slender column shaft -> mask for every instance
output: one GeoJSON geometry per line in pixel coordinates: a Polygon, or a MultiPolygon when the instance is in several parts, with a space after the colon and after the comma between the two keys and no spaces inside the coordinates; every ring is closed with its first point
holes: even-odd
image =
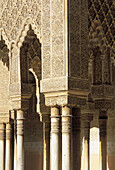
{"type": "Polygon", "coordinates": [[[11,170],[12,168],[12,159],[11,150],[11,146],[12,132],[11,133],[12,129],[11,125],[12,124],[8,123],[6,125],[6,155],[5,166],[5,170],[11,170]]]}
{"type": "Polygon", "coordinates": [[[15,117],[14,115],[14,170],[16,170],[17,160],[17,141],[16,128],[16,114],[14,112],[15,117]]]}
{"type": "Polygon", "coordinates": [[[74,108],[72,110],[72,170],[81,170],[81,122],[80,113],[80,109],[74,108]]]}
{"type": "Polygon", "coordinates": [[[83,130],[84,144],[83,142],[84,151],[82,157],[82,169],[85,170],[83,169],[87,170],[90,170],[90,145],[89,147],[90,140],[90,123],[93,119],[93,117],[92,113],[89,113],[87,109],[86,111],[84,110],[82,111],[85,113],[82,113],[83,126],[83,130]]]}
{"type": "Polygon", "coordinates": [[[44,144],[44,151],[43,156],[44,154],[43,159],[43,170],[50,170],[50,120],[49,115],[45,116],[42,117],[46,117],[46,119],[43,124],[43,130],[44,144]]]}
{"type": "Polygon", "coordinates": [[[71,170],[71,165],[72,167],[71,162],[71,130],[72,122],[72,118],[71,114],[70,109],[69,107],[63,107],[62,110],[62,170],[71,170]]]}
{"type": "Polygon", "coordinates": [[[51,170],[60,170],[59,167],[59,136],[60,126],[60,122],[59,109],[55,107],[56,108],[51,108],[51,170]]]}
{"type": "Polygon", "coordinates": [[[5,124],[0,124],[0,170],[5,170],[5,124]]]}
{"type": "Polygon", "coordinates": [[[101,119],[103,120],[99,120],[100,132],[100,170],[107,170],[107,120],[105,119],[106,120],[101,119]]]}
{"type": "Polygon", "coordinates": [[[17,170],[24,170],[24,114],[22,110],[18,110],[17,113],[17,170]]]}
{"type": "Polygon", "coordinates": [[[90,170],[90,154],[89,156],[90,151],[89,148],[90,150],[89,143],[90,129],[90,122],[86,121],[85,123],[84,121],[84,166],[85,170],[90,170]]]}

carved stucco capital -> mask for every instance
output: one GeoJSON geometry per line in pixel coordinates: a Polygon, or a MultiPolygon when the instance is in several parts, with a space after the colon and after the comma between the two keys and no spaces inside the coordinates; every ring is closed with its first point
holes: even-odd
{"type": "Polygon", "coordinates": [[[46,96],[45,99],[45,105],[50,107],[59,106],[66,106],[67,105],[73,107],[77,107],[75,106],[80,107],[86,104],[86,99],[84,98],[79,97],[75,95],[71,95],[67,94],[67,95],[52,96],[46,96]]]}

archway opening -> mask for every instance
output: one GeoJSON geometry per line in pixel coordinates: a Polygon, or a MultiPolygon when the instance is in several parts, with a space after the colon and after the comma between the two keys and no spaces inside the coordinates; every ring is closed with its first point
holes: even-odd
{"type": "Polygon", "coordinates": [[[41,45],[37,37],[32,29],[31,24],[30,27],[25,38],[23,43],[20,49],[20,56],[21,76],[21,82],[22,94],[23,98],[22,102],[23,108],[25,104],[25,110],[24,131],[24,138],[25,158],[25,170],[42,170],[43,168],[43,127],[41,121],[40,123],[40,118],[38,113],[39,109],[39,90],[39,84],[41,77],[41,45]]]}

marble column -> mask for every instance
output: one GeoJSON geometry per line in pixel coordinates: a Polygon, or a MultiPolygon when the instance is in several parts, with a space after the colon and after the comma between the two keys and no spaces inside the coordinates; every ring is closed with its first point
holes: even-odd
{"type": "Polygon", "coordinates": [[[3,123],[1,124],[0,125],[0,170],[5,170],[5,124],[3,123]]]}
{"type": "Polygon", "coordinates": [[[60,162],[59,157],[59,150],[60,150],[59,146],[59,142],[60,126],[60,121],[59,108],[55,107],[54,107],[52,108],[51,109],[51,170],[60,170],[59,166],[60,162]]]}
{"type": "Polygon", "coordinates": [[[17,170],[24,170],[24,112],[21,110],[17,110],[17,170]]]}
{"type": "Polygon", "coordinates": [[[69,107],[65,106],[66,107],[62,107],[62,170],[71,170],[72,168],[71,155],[72,157],[71,151],[72,147],[71,149],[71,134],[72,118],[71,111],[69,107]]]}
{"type": "Polygon", "coordinates": [[[43,129],[43,136],[44,144],[43,159],[43,170],[50,170],[50,128],[51,130],[50,125],[50,115],[46,114],[44,114],[42,115],[43,129]]]}
{"type": "Polygon", "coordinates": [[[81,170],[81,122],[80,109],[76,108],[72,108],[72,170],[81,170]]]}
{"type": "Polygon", "coordinates": [[[83,169],[87,170],[90,170],[90,123],[93,119],[93,114],[88,112],[90,111],[88,110],[83,110],[82,113],[83,111],[82,116],[83,130],[83,140],[84,138],[83,143],[84,141],[83,145],[83,149],[82,162],[82,169],[85,170],[83,169]]]}
{"type": "Polygon", "coordinates": [[[10,123],[7,123],[6,126],[6,150],[5,165],[5,170],[12,170],[12,153],[11,155],[12,150],[11,146],[12,138],[12,127],[10,123]]]}
{"type": "Polygon", "coordinates": [[[99,121],[100,135],[100,170],[107,170],[107,121],[106,117],[100,117],[99,121]]]}
{"type": "Polygon", "coordinates": [[[16,120],[16,114],[14,110],[14,170],[16,170],[17,160],[17,140],[16,127],[17,129],[16,120]]]}
{"type": "Polygon", "coordinates": [[[84,120],[84,169],[86,170],[90,170],[90,150],[89,143],[90,137],[89,139],[90,135],[90,123],[87,119],[85,122],[84,120]]]}

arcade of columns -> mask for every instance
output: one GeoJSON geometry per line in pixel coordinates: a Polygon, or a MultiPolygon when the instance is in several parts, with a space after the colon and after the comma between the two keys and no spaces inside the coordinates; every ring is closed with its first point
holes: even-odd
{"type": "MultiPolygon", "coordinates": [[[[94,124],[92,127],[98,127],[100,131],[100,141],[99,146],[100,150],[99,159],[99,166],[100,170],[107,170],[107,122],[112,116],[114,122],[115,102],[115,96],[114,92],[115,86],[115,61],[114,56],[113,23],[113,9],[114,3],[107,0],[102,1],[98,0],[98,6],[96,6],[93,0],[86,1],[86,0],[71,1],[66,0],[58,1],[59,0],[51,1],[43,0],[35,1],[31,2],[16,2],[10,1],[8,9],[7,3],[1,2],[3,9],[0,13],[2,17],[0,19],[0,32],[1,36],[0,47],[0,58],[8,69],[9,79],[7,83],[9,104],[7,111],[0,111],[0,170],[24,170],[24,129],[25,113],[30,109],[30,105],[29,101],[31,96],[37,96],[37,111],[43,124],[43,170],[91,170],[90,163],[90,127],[96,116],[98,121],[98,126],[94,124]],[[31,71],[35,79],[35,83],[29,71],[31,71]],[[84,147],[84,153],[82,150],[82,142],[84,147]],[[108,22],[108,17],[112,19],[108,22]],[[37,85],[37,90],[33,87],[37,85]],[[106,12],[104,9],[106,5],[106,12]]],[[[33,97],[33,105],[36,105],[35,98],[33,97]]]]}

